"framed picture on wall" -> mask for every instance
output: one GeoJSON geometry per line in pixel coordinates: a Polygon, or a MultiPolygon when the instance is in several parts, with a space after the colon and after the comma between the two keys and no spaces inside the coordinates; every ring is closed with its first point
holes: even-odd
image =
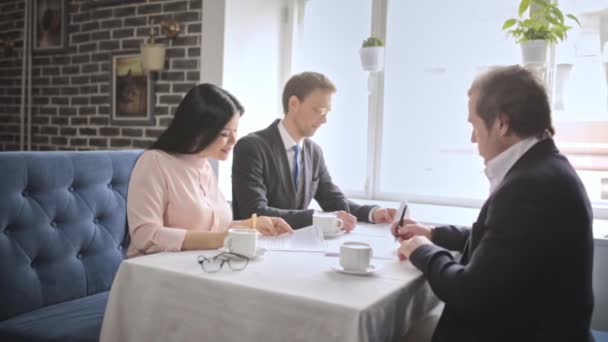
{"type": "Polygon", "coordinates": [[[67,47],[67,27],[68,22],[67,17],[67,0],[33,0],[33,18],[32,22],[33,40],[33,51],[37,52],[62,50],[67,47]]]}
{"type": "Polygon", "coordinates": [[[151,80],[149,74],[144,73],[141,63],[141,58],[140,54],[135,53],[133,54],[127,54],[113,55],[111,65],[111,122],[114,124],[153,124],[154,122],[152,103],[151,80]]]}

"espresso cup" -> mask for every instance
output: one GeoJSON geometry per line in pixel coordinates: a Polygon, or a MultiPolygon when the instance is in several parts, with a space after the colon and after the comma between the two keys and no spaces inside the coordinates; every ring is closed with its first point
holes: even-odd
{"type": "Polygon", "coordinates": [[[372,249],[369,244],[361,242],[345,242],[340,247],[340,254],[339,258],[340,264],[344,270],[349,271],[363,272],[367,271],[370,265],[370,261],[372,256],[372,249]]]}
{"type": "Polygon", "coordinates": [[[337,234],[343,227],[344,222],[340,219],[334,214],[330,213],[315,213],[313,216],[313,226],[322,229],[324,234],[337,234]]]}
{"type": "Polygon", "coordinates": [[[257,244],[258,234],[255,230],[247,228],[232,228],[228,230],[228,234],[224,241],[224,246],[229,252],[237,254],[243,255],[250,258],[256,256],[257,248],[257,244]]]}

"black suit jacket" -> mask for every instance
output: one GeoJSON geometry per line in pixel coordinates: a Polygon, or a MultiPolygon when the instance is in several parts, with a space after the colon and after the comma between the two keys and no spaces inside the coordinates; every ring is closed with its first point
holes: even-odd
{"type": "Polygon", "coordinates": [[[433,342],[456,341],[591,341],[590,322],[593,306],[592,281],[593,246],[591,207],[583,185],[572,167],[564,156],[560,154],[550,138],[536,144],[521,157],[509,171],[501,184],[486,201],[471,229],[450,226],[434,228],[432,239],[436,245],[425,245],[416,249],[410,257],[413,264],[424,272],[433,290],[446,305],[433,337],[433,342]],[[446,249],[462,251],[461,260],[456,260],[446,249]]]}
{"type": "Polygon", "coordinates": [[[284,145],[277,127],[279,120],[275,120],[268,128],[250,134],[240,139],[234,149],[232,172],[232,200],[234,219],[245,219],[250,217],[253,212],[259,215],[277,216],[282,217],[294,228],[299,228],[311,225],[314,210],[307,209],[313,198],[317,201],[324,211],[332,211],[345,210],[356,216],[359,221],[368,222],[369,213],[373,206],[359,205],[346,199],[343,193],[333,182],[325,164],[321,147],[308,138],[303,140],[304,197],[303,206],[298,208],[295,191],[284,145]]]}

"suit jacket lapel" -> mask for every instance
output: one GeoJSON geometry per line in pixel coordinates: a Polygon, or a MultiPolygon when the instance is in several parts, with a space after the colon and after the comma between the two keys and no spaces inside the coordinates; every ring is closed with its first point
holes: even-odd
{"type": "Polygon", "coordinates": [[[304,199],[303,203],[306,204],[311,202],[312,198],[311,197],[315,194],[310,193],[309,189],[311,189],[312,177],[312,148],[310,144],[306,138],[303,143],[304,149],[302,167],[304,184],[303,182],[303,195],[302,193],[304,199]]]}
{"type": "Polygon", "coordinates": [[[556,147],[553,139],[548,138],[539,142],[530,148],[511,168],[507,173],[501,183],[487,199],[481,209],[476,222],[473,224],[470,237],[465,246],[463,253],[463,262],[466,264],[483,236],[487,227],[487,210],[495,195],[508,181],[512,177],[516,174],[518,169],[526,169],[529,165],[545,155],[559,152],[556,147]]]}
{"type": "Polygon", "coordinates": [[[477,221],[473,225],[471,232],[471,248],[474,249],[477,245],[484,233],[486,229],[487,208],[489,204],[492,199],[492,195],[484,204],[481,209],[477,221]]]}
{"type": "Polygon", "coordinates": [[[532,164],[536,162],[541,158],[548,155],[555,154],[559,153],[554,141],[552,138],[545,138],[537,143],[533,146],[525,153],[519,158],[507,173],[504,178],[501,184],[503,184],[519,170],[525,170],[532,164]]]}
{"type": "Polygon", "coordinates": [[[487,210],[489,203],[492,199],[491,195],[486,201],[482,207],[478,216],[477,220],[473,224],[471,228],[471,232],[469,238],[465,244],[463,251],[463,256],[461,260],[463,264],[467,264],[470,260],[471,256],[485,232],[486,227],[485,223],[487,215],[487,210]]]}
{"type": "Polygon", "coordinates": [[[291,209],[292,208],[296,208],[296,190],[293,183],[286,152],[284,144],[282,140],[277,126],[280,120],[277,119],[268,129],[271,140],[271,146],[274,157],[278,162],[279,170],[277,170],[279,179],[278,181],[282,183],[282,188],[287,189],[291,209]]]}
{"type": "Polygon", "coordinates": [[[475,239],[471,240],[473,249],[481,237],[487,226],[486,222],[488,221],[487,212],[489,204],[492,202],[495,196],[509,180],[516,174],[518,169],[527,169],[529,165],[537,160],[542,156],[551,153],[558,153],[557,149],[552,139],[544,139],[533,146],[525,153],[520,157],[507,173],[500,184],[498,186],[490,195],[482,207],[476,223],[477,229],[473,229],[472,233],[477,232],[475,239]]]}

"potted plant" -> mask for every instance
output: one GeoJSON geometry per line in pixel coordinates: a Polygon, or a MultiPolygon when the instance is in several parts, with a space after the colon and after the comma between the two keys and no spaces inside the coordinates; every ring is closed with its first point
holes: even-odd
{"type": "Polygon", "coordinates": [[[370,37],[363,41],[362,46],[359,52],[360,54],[362,66],[365,71],[380,71],[383,65],[384,47],[384,43],[380,38],[374,37],[370,37]]]}
{"type": "Polygon", "coordinates": [[[145,72],[154,71],[160,71],[164,69],[165,58],[166,52],[166,45],[162,43],[156,43],[156,36],[154,33],[154,28],[152,25],[150,28],[150,34],[146,42],[141,45],[141,51],[142,67],[145,72]]]}
{"type": "Polygon", "coordinates": [[[502,29],[515,38],[522,48],[522,64],[544,64],[547,59],[547,49],[550,44],[555,44],[567,38],[567,32],[573,27],[566,24],[566,18],[570,19],[575,22],[580,26],[580,23],[576,16],[569,14],[564,15],[556,3],[550,0],[521,0],[519,6],[518,17],[507,19],[503,24],[502,29]],[[528,16],[524,17],[526,11],[530,12],[528,16]]]}

